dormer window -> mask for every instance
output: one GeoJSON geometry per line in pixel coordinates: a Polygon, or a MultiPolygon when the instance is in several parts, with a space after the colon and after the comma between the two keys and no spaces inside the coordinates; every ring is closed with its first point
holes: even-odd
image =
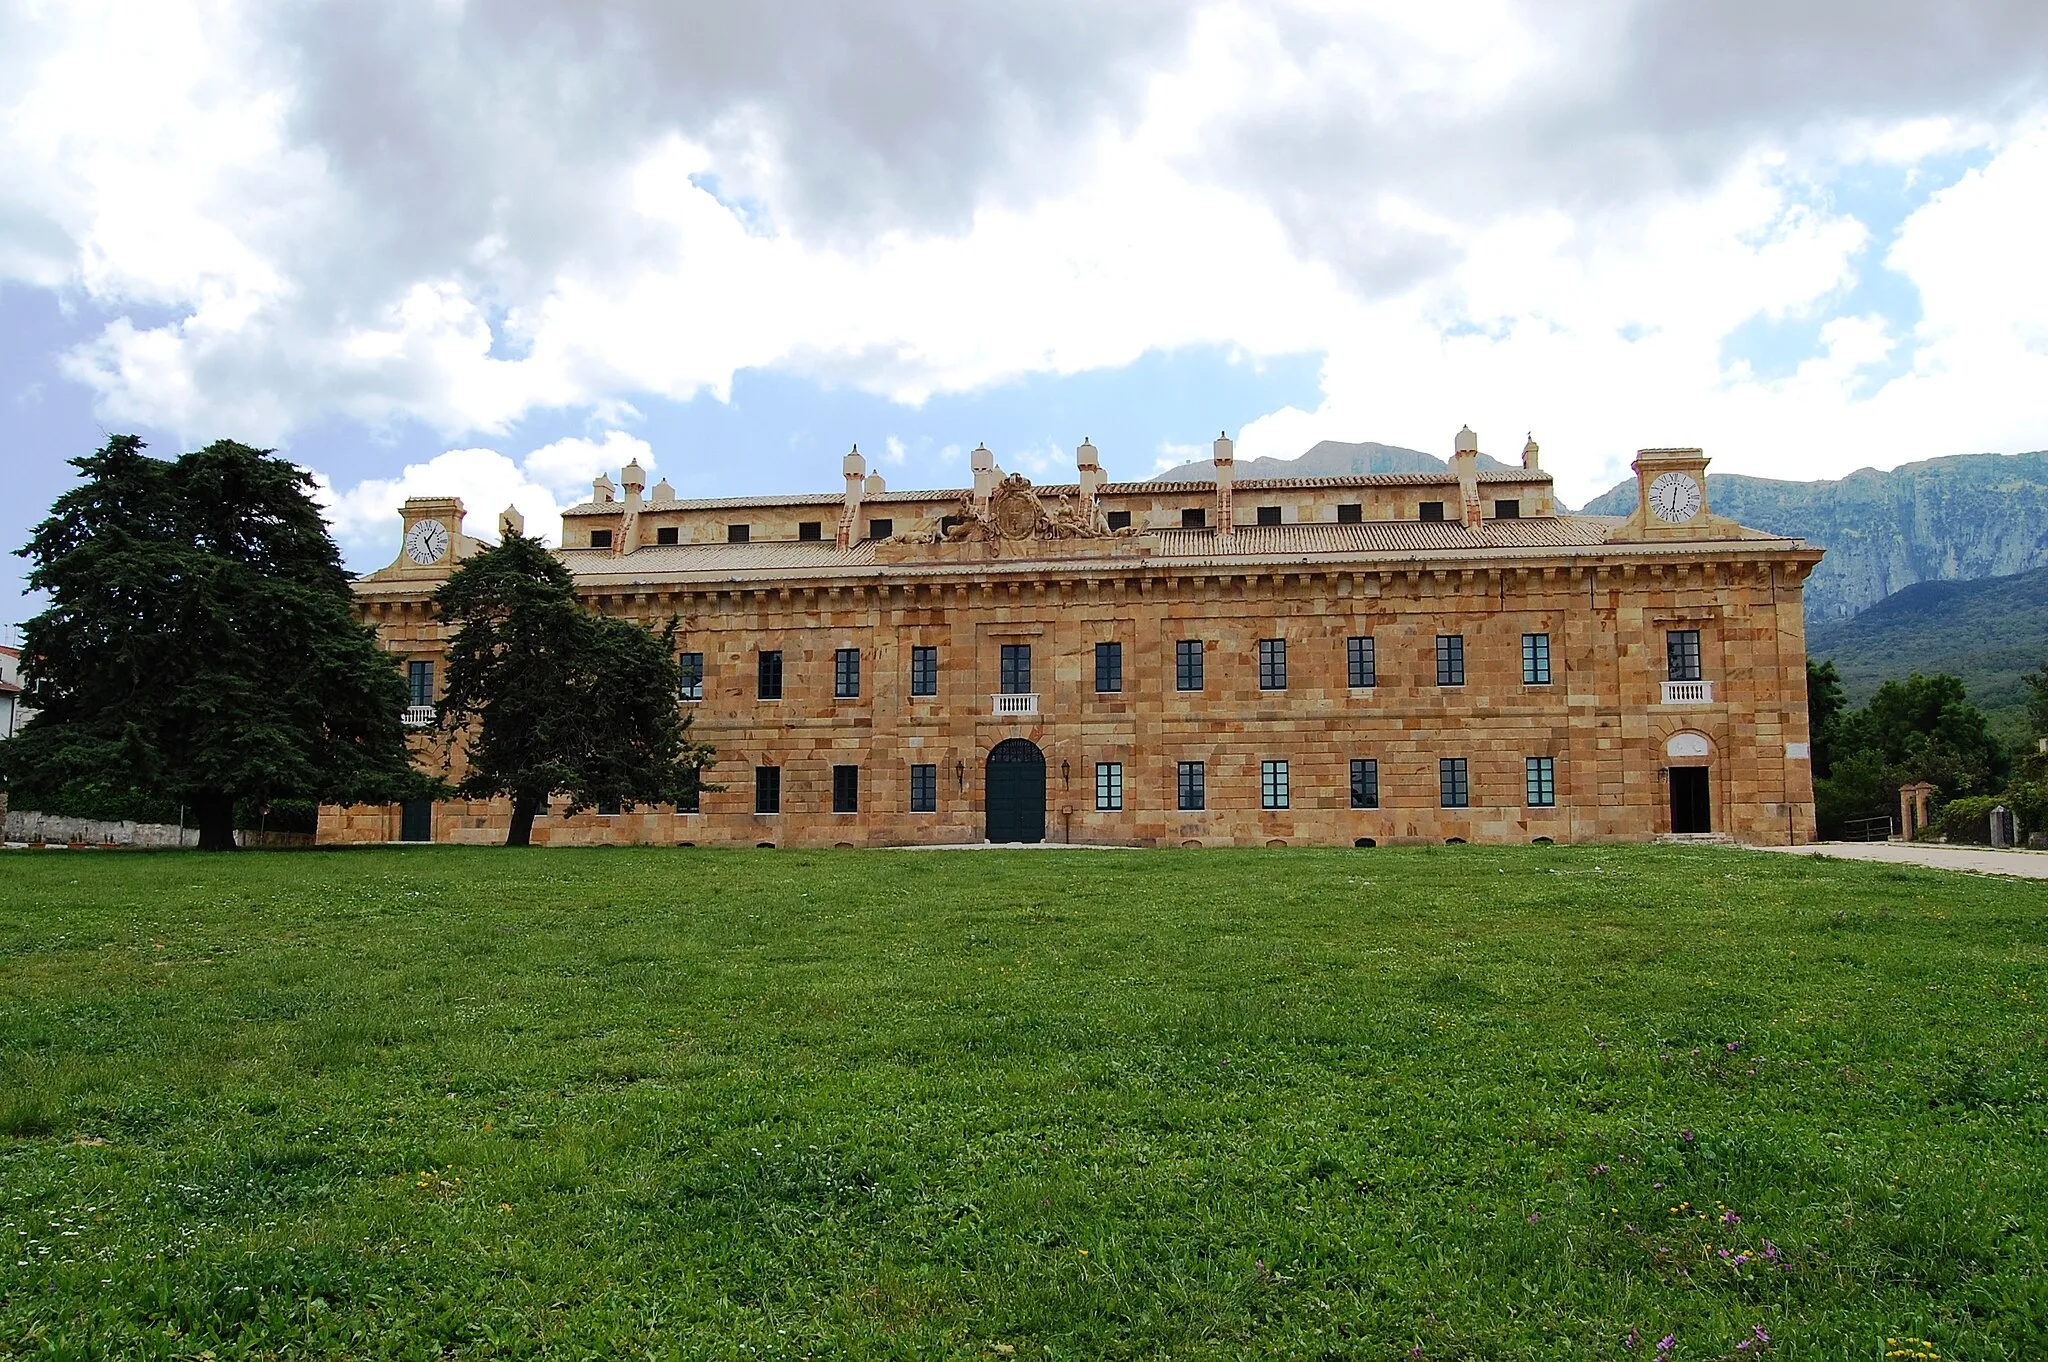
{"type": "Polygon", "coordinates": [[[1185,529],[1197,529],[1206,527],[1206,512],[1204,508],[1184,508],[1181,514],[1181,527],[1185,529]]]}
{"type": "Polygon", "coordinates": [[[869,529],[868,538],[872,540],[880,540],[887,539],[893,536],[893,518],[874,518],[869,521],[869,529]]]}
{"type": "Polygon", "coordinates": [[[594,549],[608,549],[612,547],[613,539],[613,531],[609,529],[599,529],[590,531],[589,546],[594,549]]]}
{"type": "Polygon", "coordinates": [[[812,541],[822,541],[822,523],[818,521],[803,521],[798,524],[798,540],[807,542],[812,541]]]}
{"type": "Polygon", "coordinates": [[[1122,511],[1108,511],[1107,516],[1107,527],[1113,531],[1129,528],[1132,522],[1132,514],[1129,510],[1122,511]]]}
{"type": "Polygon", "coordinates": [[[1426,501],[1420,503],[1418,520],[1429,522],[1442,522],[1445,518],[1444,502],[1440,501],[1426,501]]]}
{"type": "Polygon", "coordinates": [[[1337,507],[1337,523],[1344,524],[1351,524],[1362,523],[1362,503],[1340,503],[1337,507]]]}
{"type": "Polygon", "coordinates": [[[750,542],[750,525],[743,523],[732,523],[727,525],[728,544],[744,544],[750,542]]]}
{"type": "Polygon", "coordinates": [[[1494,519],[1520,519],[1520,499],[1497,499],[1494,504],[1494,519]]]}
{"type": "Polygon", "coordinates": [[[679,527],[671,526],[665,526],[656,528],[656,545],[679,545],[679,527]]]}
{"type": "Polygon", "coordinates": [[[1260,506],[1256,508],[1256,524],[1263,526],[1271,525],[1276,526],[1282,524],[1282,508],[1276,505],[1271,506],[1260,506]]]}

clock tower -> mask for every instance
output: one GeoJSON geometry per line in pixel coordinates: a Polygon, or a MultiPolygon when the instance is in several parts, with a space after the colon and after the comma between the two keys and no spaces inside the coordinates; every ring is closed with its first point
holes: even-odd
{"type": "Polygon", "coordinates": [[[378,577],[394,576],[412,578],[447,577],[459,561],[470,556],[480,546],[463,533],[464,507],[459,498],[409,498],[401,508],[402,530],[398,555],[391,565],[372,575],[378,577]]]}
{"type": "Polygon", "coordinates": [[[1724,519],[1710,514],[1707,503],[1706,455],[1698,448],[1640,449],[1632,466],[1638,481],[1637,506],[1613,538],[1639,540],[1663,538],[1721,538],[1724,530],[1739,529],[1724,519]]]}

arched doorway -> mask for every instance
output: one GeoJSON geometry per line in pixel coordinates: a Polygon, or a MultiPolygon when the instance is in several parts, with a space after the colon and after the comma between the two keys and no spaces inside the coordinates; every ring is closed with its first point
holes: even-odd
{"type": "Polygon", "coordinates": [[[1044,840],[1046,808],[1046,764],[1042,751],[1029,740],[1014,738],[1003,741],[992,750],[986,763],[986,838],[992,842],[1038,843],[1044,840]]]}

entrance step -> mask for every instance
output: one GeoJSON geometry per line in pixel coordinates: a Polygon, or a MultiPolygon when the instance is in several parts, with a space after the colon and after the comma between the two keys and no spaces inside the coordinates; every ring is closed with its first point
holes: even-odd
{"type": "Polygon", "coordinates": [[[1659,844],[1733,846],[1738,844],[1735,838],[1726,833],[1666,833],[1657,835],[1654,840],[1659,844]]]}

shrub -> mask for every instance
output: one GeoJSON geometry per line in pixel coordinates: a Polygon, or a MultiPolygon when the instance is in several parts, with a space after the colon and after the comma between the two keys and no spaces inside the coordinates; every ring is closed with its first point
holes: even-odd
{"type": "Polygon", "coordinates": [[[1985,845],[1990,842],[1989,815],[2003,800],[1995,796],[1974,796],[1952,800],[1941,808],[1932,819],[1926,836],[1944,838],[1949,842],[1985,845]]]}

